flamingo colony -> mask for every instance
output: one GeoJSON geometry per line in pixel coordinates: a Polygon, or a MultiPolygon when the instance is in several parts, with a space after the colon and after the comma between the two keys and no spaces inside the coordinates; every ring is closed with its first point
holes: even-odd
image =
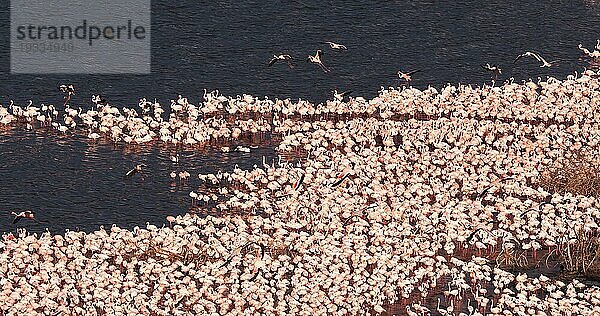
{"type": "MultiPolygon", "coordinates": [[[[0,244],[0,310],[2,314],[159,315],[350,315],[380,313],[423,315],[600,315],[600,288],[575,280],[563,281],[543,275],[509,272],[510,268],[526,266],[528,262],[545,262],[581,238],[597,238],[600,210],[598,197],[549,192],[539,185],[543,171],[573,150],[597,152],[600,139],[600,75],[589,70],[560,80],[555,78],[494,86],[448,85],[440,89],[382,88],[372,101],[359,97],[315,105],[307,101],[261,99],[246,95],[233,98],[207,92],[198,106],[180,95],[166,110],[159,103],[141,99],[137,108],[119,108],[96,102],[88,111],[66,104],[62,117],[53,105],[0,106],[0,123],[4,128],[43,128],[67,135],[85,135],[93,142],[105,141],[132,145],[161,142],[177,146],[214,146],[227,148],[232,140],[276,138],[280,155],[306,158],[293,163],[283,158],[244,170],[236,166],[231,171],[191,176],[199,188],[189,194],[195,209],[215,209],[218,213],[169,216],[169,227],[146,224],[145,228],[121,229],[115,225],[89,233],[68,231],[64,235],[16,233],[3,234],[0,244]]],[[[189,178],[183,171],[164,176],[189,178]]]]}

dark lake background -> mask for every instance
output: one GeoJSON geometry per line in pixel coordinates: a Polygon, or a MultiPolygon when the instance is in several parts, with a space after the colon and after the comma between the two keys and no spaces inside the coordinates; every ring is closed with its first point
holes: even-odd
{"type": "MultiPolygon", "coordinates": [[[[424,69],[414,77],[413,85],[422,88],[429,85],[440,87],[450,82],[480,84],[490,81],[490,75],[480,67],[484,63],[498,64],[503,70],[501,81],[513,77],[517,80],[549,75],[561,77],[588,66],[576,46],[580,43],[591,49],[600,37],[600,4],[594,1],[307,1],[202,1],[188,2],[152,1],[152,73],[148,75],[11,75],[9,61],[9,1],[0,1],[0,103],[35,101],[58,104],[63,97],[56,87],[63,83],[73,83],[78,91],[71,103],[75,106],[89,107],[91,94],[102,93],[115,106],[134,106],[142,96],[166,104],[180,93],[196,103],[205,90],[219,89],[225,95],[251,94],[273,98],[301,98],[319,102],[331,96],[331,90],[352,90],[354,96],[374,97],[381,86],[398,86],[397,70],[424,69]],[[513,64],[515,57],[526,50],[536,50],[549,60],[563,59],[559,67],[548,69],[529,59],[513,64]],[[267,69],[266,64],[274,53],[288,53],[295,58],[296,69],[290,70],[282,63],[267,69]],[[317,49],[324,49],[324,63],[333,70],[327,75],[305,59],[317,49]],[[348,51],[333,51],[321,42],[329,40],[347,45],[348,51]]],[[[114,223],[128,227],[150,223],[162,224],[166,215],[184,213],[190,203],[187,194],[192,188],[170,187],[168,173],[176,167],[193,173],[232,169],[234,163],[250,166],[261,161],[263,155],[274,155],[273,149],[265,148],[246,154],[222,154],[217,151],[187,153],[180,166],[172,166],[168,153],[158,149],[132,152],[106,144],[90,144],[84,139],[67,139],[38,132],[0,132],[0,232],[14,231],[10,210],[35,209],[44,225],[29,223],[24,226],[36,232],[47,226],[54,232],[76,227],[87,230],[114,223]],[[138,161],[145,161],[154,170],[145,178],[123,183],[121,176],[138,161]]]]}

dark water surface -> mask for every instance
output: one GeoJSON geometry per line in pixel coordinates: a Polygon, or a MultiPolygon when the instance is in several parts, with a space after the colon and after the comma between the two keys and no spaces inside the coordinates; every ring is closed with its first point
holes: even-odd
{"type": "MultiPolygon", "coordinates": [[[[318,102],[331,95],[333,89],[354,91],[354,95],[373,97],[380,86],[398,86],[397,70],[425,69],[415,76],[414,85],[421,87],[431,85],[439,87],[449,82],[482,84],[491,78],[480,66],[488,62],[503,67],[502,81],[514,76],[517,80],[548,75],[561,77],[587,66],[576,46],[580,43],[591,49],[600,35],[600,5],[592,1],[304,1],[192,1],[186,2],[152,1],[152,75],[11,75],[9,61],[9,1],[0,1],[0,101],[4,105],[12,99],[21,105],[27,101],[59,103],[62,98],[57,85],[69,82],[75,85],[77,92],[71,103],[75,106],[89,106],[91,93],[103,93],[114,106],[133,106],[142,96],[165,104],[181,93],[197,103],[204,89],[218,89],[225,95],[251,94],[259,96],[303,98],[318,102]],[[513,66],[514,57],[527,50],[537,50],[549,60],[564,59],[557,68],[543,69],[535,62],[525,59],[513,66]],[[295,57],[296,69],[290,70],[283,64],[267,68],[266,64],[273,53],[288,53],[295,57]],[[306,57],[320,48],[324,50],[324,61],[333,71],[326,75],[314,65],[305,63],[306,57]],[[321,43],[327,39],[348,46],[348,51],[333,51],[321,43]]],[[[157,149],[128,153],[108,145],[90,145],[82,139],[69,139],[32,132],[0,132],[0,212],[26,208],[40,209],[40,216],[53,231],[75,226],[90,230],[102,224],[142,225],[146,222],[162,221],[167,214],[183,212],[187,205],[189,188],[171,194],[168,174],[173,168],[167,154],[157,149]],[[157,171],[143,180],[121,181],[121,174],[138,161],[144,161],[157,171]]],[[[261,161],[263,154],[273,154],[273,149],[263,149],[249,154],[189,153],[190,157],[181,161],[190,173],[220,168],[231,169],[234,163],[247,166],[261,161]]],[[[10,217],[0,216],[0,231],[11,231],[10,217]]]]}
{"type": "MultiPolygon", "coordinates": [[[[196,101],[205,89],[218,89],[227,96],[247,93],[259,96],[302,98],[317,101],[330,96],[333,89],[354,91],[356,95],[373,96],[381,86],[399,85],[396,74],[398,70],[426,69],[414,79],[417,86],[440,86],[448,82],[481,83],[489,80],[489,76],[480,66],[488,62],[503,67],[502,80],[512,77],[523,79],[549,74],[561,76],[583,68],[577,44],[590,48],[600,36],[600,16],[596,2],[579,0],[519,1],[300,1],[195,1],[177,2],[152,0],[152,75],[9,75],[8,43],[9,25],[0,28],[0,83],[0,100],[5,102],[9,99],[57,102],[62,96],[56,88],[60,83],[73,82],[79,92],[74,101],[88,101],[91,93],[103,93],[115,104],[135,104],[140,97],[157,98],[164,103],[181,93],[196,101]],[[541,69],[535,61],[520,61],[514,68],[512,63],[517,55],[528,50],[537,50],[548,59],[569,59],[555,69],[541,69]],[[296,58],[297,68],[293,71],[281,64],[267,69],[266,64],[273,53],[288,53],[296,58]],[[314,64],[306,64],[306,58],[320,48],[325,51],[324,62],[333,71],[325,75],[314,64]],[[322,42],[327,40],[345,44],[349,49],[344,52],[332,51],[322,42]]],[[[8,21],[8,1],[0,1],[0,21],[8,21]]]]}
{"type": "Polygon", "coordinates": [[[173,147],[142,146],[126,147],[88,140],[85,136],[63,136],[40,131],[13,130],[0,132],[0,215],[0,233],[16,229],[9,214],[13,210],[35,210],[41,223],[21,219],[18,226],[37,233],[48,227],[51,232],[60,233],[66,228],[90,231],[96,229],[101,225],[109,226],[114,223],[122,227],[145,226],[146,222],[157,224],[165,223],[166,216],[184,214],[192,204],[189,192],[198,188],[200,181],[197,177],[198,173],[216,173],[220,171],[231,171],[236,164],[241,168],[251,169],[253,164],[261,165],[263,154],[270,161],[275,158],[272,148],[258,148],[249,153],[233,152],[225,153],[211,149],[199,151],[191,148],[185,151],[179,150],[179,162],[175,163],[169,158],[177,153],[173,147]],[[123,175],[138,163],[147,164],[147,171],[125,180],[123,175]],[[193,175],[186,181],[172,180],[169,173],[186,170],[193,175]]]}

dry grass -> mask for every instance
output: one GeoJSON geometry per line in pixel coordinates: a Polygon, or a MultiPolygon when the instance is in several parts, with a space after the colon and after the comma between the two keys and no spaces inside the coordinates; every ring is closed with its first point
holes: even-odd
{"type": "Polygon", "coordinates": [[[549,192],[562,194],[568,193],[587,196],[600,197],[600,164],[598,157],[594,157],[590,154],[583,151],[575,151],[568,153],[563,157],[556,160],[547,170],[543,172],[540,181],[540,186],[549,192]]]}
{"type": "MultiPolygon", "coordinates": [[[[564,157],[558,159],[546,170],[542,174],[540,181],[540,185],[548,192],[561,194],[568,193],[575,195],[580,195],[600,198],[600,162],[599,155],[589,150],[576,150],[567,152],[564,157]]],[[[596,269],[599,264],[600,250],[600,237],[596,231],[585,231],[581,229],[576,232],[576,237],[572,239],[567,243],[558,246],[555,251],[563,270],[567,272],[587,274],[596,269]]]]}

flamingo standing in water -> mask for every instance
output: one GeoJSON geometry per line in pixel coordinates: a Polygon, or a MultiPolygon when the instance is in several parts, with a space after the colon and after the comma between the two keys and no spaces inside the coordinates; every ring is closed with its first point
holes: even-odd
{"type": "Polygon", "coordinates": [[[66,105],[70,100],[71,96],[75,94],[75,90],[73,85],[72,84],[66,85],[67,84],[63,84],[59,86],[59,90],[62,92],[67,94],[65,97],[63,105],[66,105]]]}

